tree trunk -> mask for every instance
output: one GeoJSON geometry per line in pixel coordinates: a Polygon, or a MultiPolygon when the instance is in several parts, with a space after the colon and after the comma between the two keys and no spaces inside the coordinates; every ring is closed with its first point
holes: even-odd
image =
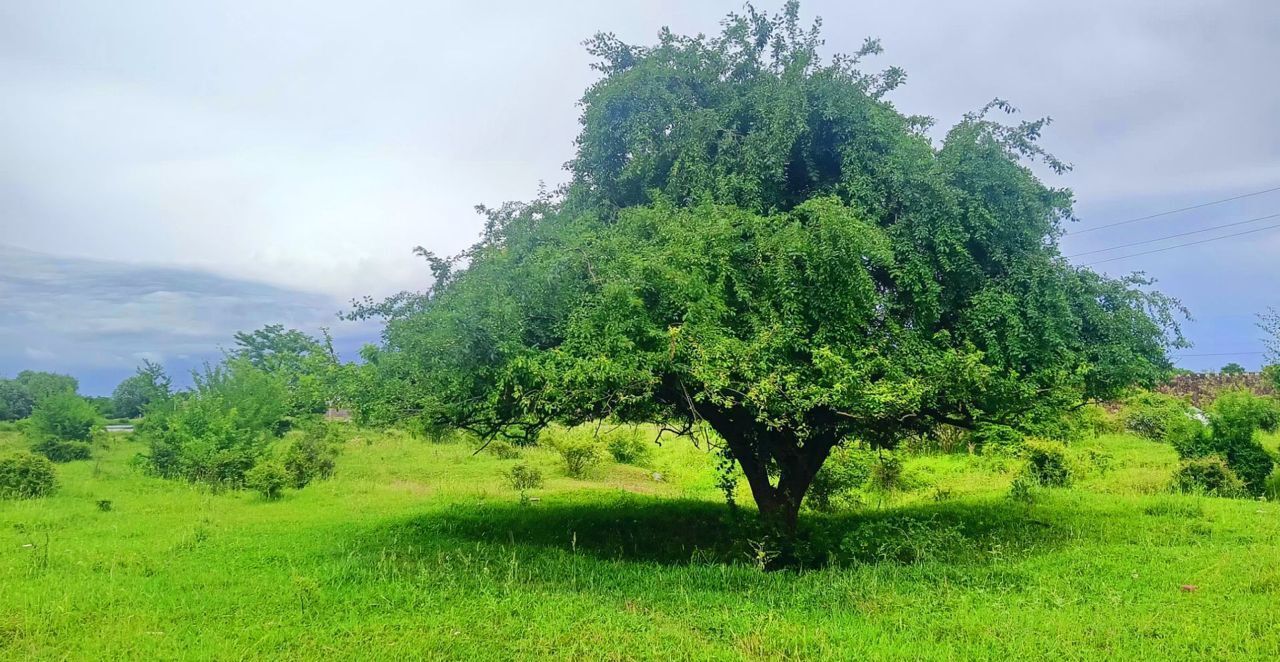
{"type": "Polygon", "coordinates": [[[783,537],[792,538],[796,534],[799,511],[805,496],[816,475],[835,443],[835,438],[811,437],[802,443],[794,433],[788,430],[770,430],[747,413],[740,411],[717,411],[706,414],[706,419],[727,443],[734,458],[742,468],[763,521],[783,537]],[[770,482],[769,471],[771,464],[777,469],[778,477],[776,484],[770,482]]]}

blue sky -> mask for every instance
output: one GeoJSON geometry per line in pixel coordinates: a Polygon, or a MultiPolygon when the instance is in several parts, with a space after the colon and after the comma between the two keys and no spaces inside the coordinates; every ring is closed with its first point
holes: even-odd
{"type": "MultiPolygon", "coordinates": [[[[735,2],[472,2],[443,7],[409,1],[98,2],[0,3],[0,246],[0,375],[28,367],[64,370],[81,376],[88,392],[105,392],[144,355],[179,367],[215,354],[235,330],[279,321],[313,331],[329,325],[347,348],[373,336],[371,328],[345,328],[333,315],[350,297],[421,287],[426,271],[409,250],[419,243],[441,254],[465,248],[481,229],[471,206],[533,197],[540,181],[560,183],[577,128],[576,99],[595,77],[580,41],[601,29],[628,40],[649,43],[663,24],[681,32],[713,31],[735,2]]],[[[909,80],[891,99],[904,111],[937,117],[939,136],[964,113],[996,97],[1009,99],[1029,117],[1054,117],[1043,143],[1076,169],[1049,182],[1074,189],[1082,228],[1280,185],[1280,92],[1273,69],[1280,60],[1280,4],[1269,0],[1034,3],[1015,0],[960,2],[803,2],[803,14],[824,17],[827,52],[855,50],[866,36],[881,37],[886,52],[868,66],[902,65],[909,80]]],[[[1279,230],[1097,265],[1112,275],[1142,269],[1192,310],[1190,353],[1246,352],[1234,357],[1181,357],[1178,363],[1194,369],[1216,368],[1233,359],[1253,368],[1262,360],[1256,313],[1280,302],[1270,286],[1280,274],[1279,230]]],[[[1067,255],[1280,212],[1279,192],[1106,231],[1064,237],[1067,255]]],[[[1119,251],[1082,257],[1080,262],[1128,253],[1119,251]]]]}

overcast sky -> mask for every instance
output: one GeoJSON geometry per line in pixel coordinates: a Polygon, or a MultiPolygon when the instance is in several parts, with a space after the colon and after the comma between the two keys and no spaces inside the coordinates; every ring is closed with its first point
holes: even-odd
{"type": "MultiPolygon", "coordinates": [[[[472,205],[532,197],[540,181],[560,183],[577,128],[576,100],[594,78],[580,41],[601,29],[647,44],[664,24],[680,32],[709,32],[740,2],[470,2],[435,8],[424,2],[131,2],[11,0],[0,7],[0,245],[0,375],[35,366],[89,375],[87,390],[103,391],[143,356],[182,363],[215,351],[235,330],[280,320],[310,329],[329,324],[344,338],[368,337],[369,329],[346,329],[332,317],[347,298],[419,287],[426,271],[409,250],[418,243],[445,254],[470,244],[481,227],[472,205]],[[89,332],[127,327],[127,334],[89,332]]],[[[1280,186],[1280,3],[1272,0],[1112,2],[808,1],[801,6],[805,16],[823,16],[828,52],[855,50],[866,36],[880,36],[887,52],[867,65],[905,67],[909,82],[891,97],[903,112],[933,115],[944,128],[998,95],[1029,115],[1055,118],[1043,142],[1076,170],[1050,182],[1074,188],[1082,227],[1280,186]]],[[[1143,269],[1192,309],[1192,354],[1261,351],[1254,314],[1279,302],[1280,229],[1095,266],[1114,274],[1143,269]]],[[[1280,191],[1141,223],[1064,239],[1068,255],[1280,212],[1280,191]]],[[[1180,364],[1200,370],[1234,360],[1257,367],[1260,354],[1183,358],[1180,364]]],[[[1077,258],[1081,263],[1179,243],[1173,241],[1077,258]]]]}

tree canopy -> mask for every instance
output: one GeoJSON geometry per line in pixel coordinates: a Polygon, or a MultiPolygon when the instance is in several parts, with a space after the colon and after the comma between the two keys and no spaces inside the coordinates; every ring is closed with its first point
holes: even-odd
{"type": "Polygon", "coordinates": [[[167,399],[171,393],[171,381],[161,365],[146,360],[137,368],[135,374],[122,381],[114,390],[112,396],[113,412],[115,416],[123,418],[134,418],[141,415],[147,406],[167,399]]]}
{"type": "Polygon", "coordinates": [[[254,367],[281,378],[288,390],[289,411],[293,414],[298,415],[322,412],[337,400],[339,375],[342,369],[328,331],[324,330],[322,338],[317,339],[301,331],[275,324],[250,332],[239,332],[235,334],[236,347],[231,353],[232,358],[246,361],[254,367]]]}
{"type": "Polygon", "coordinates": [[[427,423],[529,441],[549,422],[573,424],[596,419],[654,422],[684,434],[705,423],[716,431],[744,473],[760,510],[793,527],[801,499],[833,446],[854,440],[883,448],[940,425],[1030,427],[1084,402],[1116,396],[1135,383],[1152,384],[1171,368],[1164,350],[1181,341],[1174,316],[1178,306],[1138,278],[1112,279],[1067,263],[1056,246],[1064,222],[1071,218],[1071,192],[1043,184],[1031,168],[1037,163],[1059,173],[1069,167],[1037,146],[1046,119],[1006,125],[991,117],[1014,109],[1002,100],[966,116],[936,145],[925,135],[930,119],[902,115],[885,97],[906,78],[899,69],[863,74],[858,63],[881,49],[870,39],[854,54],[821,59],[819,25],[802,27],[795,2],[777,16],[749,9],[726,18],[719,36],[680,36],[664,30],[654,46],[633,46],[605,33],[586,42],[602,77],[585,92],[570,182],[529,202],[480,209],[488,221],[480,241],[460,255],[443,259],[421,249],[436,279],[428,291],[358,305],[355,314],[387,318],[382,345],[366,352],[369,369],[383,385],[363,405],[378,418],[417,416],[427,423]]]}
{"type": "Polygon", "coordinates": [[[12,379],[0,379],[0,420],[15,420],[30,416],[37,405],[52,396],[77,392],[79,384],[75,378],[67,375],[38,371],[24,370],[12,379]]]}

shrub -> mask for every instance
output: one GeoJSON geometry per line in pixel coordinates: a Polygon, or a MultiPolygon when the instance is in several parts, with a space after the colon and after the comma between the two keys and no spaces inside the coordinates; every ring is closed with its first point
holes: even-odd
{"type": "Polygon", "coordinates": [[[543,484],[543,478],[541,473],[538,469],[522,463],[511,467],[511,469],[504,474],[513,488],[522,492],[532,489],[540,488],[543,484]]]}
{"type": "Polygon", "coordinates": [[[487,445],[486,450],[497,458],[506,460],[517,459],[521,456],[519,449],[507,442],[499,440],[493,440],[487,445]]]}
{"type": "Polygon", "coordinates": [[[33,443],[32,449],[56,462],[63,462],[88,458],[90,454],[89,442],[102,419],[92,405],[74,393],[56,393],[40,401],[32,412],[27,428],[27,433],[33,443]]]}
{"type": "Polygon", "coordinates": [[[0,498],[9,499],[19,499],[46,497],[56,491],[57,481],[54,466],[47,458],[24,452],[0,458],[0,498]]]}
{"type": "Polygon", "coordinates": [[[263,457],[273,438],[282,432],[289,422],[286,416],[287,392],[281,380],[256,368],[245,360],[232,360],[221,366],[206,369],[203,375],[197,375],[193,392],[151,405],[139,430],[150,446],[147,462],[155,473],[164,477],[228,484],[234,487],[243,484],[246,472],[263,457]]]}
{"type": "Polygon", "coordinates": [[[1071,474],[1068,468],[1065,449],[1061,444],[1040,440],[1030,440],[1025,443],[1022,453],[1027,463],[1025,469],[1026,473],[1037,485],[1045,487],[1064,487],[1069,485],[1071,481],[1071,474]]]}
{"type": "Polygon", "coordinates": [[[560,456],[564,463],[567,475],[576,478],[584,478],[602,459],[602,449],[595,437],[593,429],[577,428],[564,431],[554,436],[551,445],[560,456]]]}
{"type": "Polygon", "coordinates": [[[1124,428],[1137,435],[1152,440],[1161,440],[1165,438],[1167,425],[1172,421],[1181,420],[1187,416],[1188,408],[1185,402],[1173,396],[1154,392],[1144,391],[1128,398],[1125,402],[1120,415],[1124,428]]]}
{"type": "Polygon", "coordinates": [[[289,474],[281,462],[274,460],[267,460],[256,465],[244,473],[244,481],[246,486],[258,492],[267,500],[274,500],[280,498],[289,479],[289,474]]]}
{"type": "Polygon", "coordinates": [[[1199,456],[1211,452],[1209,425],[1193,414],[1170,419],[1165,427],[1165,433],[1164,440],[1168,443],[1183,457],[1199,456]]]}
{"type": "Polygon", "coordinates": [[[1021,434],[1011,427],[998,424],[983,423],[976,426],[971,435],[972,443],[986,453],[999,453],[1010,448],[1015,448],[1022,438],[1021,434]]]}
{"type": "Polygon", "coordinates": [[[868,453],[847,447],[836,447],[815,476],[812,484],[805,498],[805,502],[810,508],[822,512],[831,512],[841,500],[866,482],[871,473],[871,460],[868,453]]]}
{"type": "Polygon", "coordinates": [[[869,484],[872,489],[884,493],[893,492],[904,488],[903,466],[901,460],[892,455],[880,454],[870,466],[869,477],[869,484]]]}
{"type": "Polygon", "coordinates": [[[1208,495],[1228,497],[1240,496],[1246,493],[1246,485],[1222,458],[1217,455],[1184,460],[1173,478],[1173,490],[1183,492],[1201,492],[1208,495]]]}
{"type": "Polygon", "coordinates": [[[1280,500],[1280,471],[1273,471],[1264,484],[1263,495],[1269,500],[1273,501],[1280,500]]]}
{"type": "Polygon", "coordinates": [[[1094,437],[1121,432],[1123,428],[1122,422],[1103,407],[1096,404],[1091,404],[1080,408],[1072,415],[1073,423],[1082,434],[1094,437]]]}
{"type": "Polygon", "coordinates": [[[1033,506],[1037,498],[1036,491],[1039,485],[1035,478],[1032,477],[1029,472],[1023,472],[1014,478],[1010,486],[1009,498],[1013,501],[1024,505],[1028,507],[1033,506]]]}
{"type": "Polygon", "coordinates": [[[1271,400],[1256,395],[1246,390],[1237,389],[1223,392],[1210,408],[1208,429],[1195,430],[1193,426],[1171,426],[1171,441],[1184,460],[1218,456],[1243,483],[1248,494],[1262,495],[1267,477],[1273,472],[1274,461],[1270,454],[1258,444],[1255,438],[1257,429],[1274,428],[1277,423],[1276,406],[1271,400]]]}
{"type": "Polygon", "coordinates": [[[289,486],[300,490],[314,480],[326,479],[332,476],[336,463],[336,452],[334,446],[323,437],[306,434],[292,441],[285,450],[283,461],[284,468],[288,474],[289,486]]]}
{"type": "Polygon", "coordinates": [[[55,462],[59,463],[89,459],[91,455],[91,447],[89,443],[80,441],[69,441],[49,438],[33,443],[32,450],[55,462]]]}
{"type": "Polygon", "coordinates": [[[642,466],[648,463],[653,453],[652,440],[640,427],[631,427],[612,431],[606,435],[605,445],[608,452],[617,463],[642,466]]]}

